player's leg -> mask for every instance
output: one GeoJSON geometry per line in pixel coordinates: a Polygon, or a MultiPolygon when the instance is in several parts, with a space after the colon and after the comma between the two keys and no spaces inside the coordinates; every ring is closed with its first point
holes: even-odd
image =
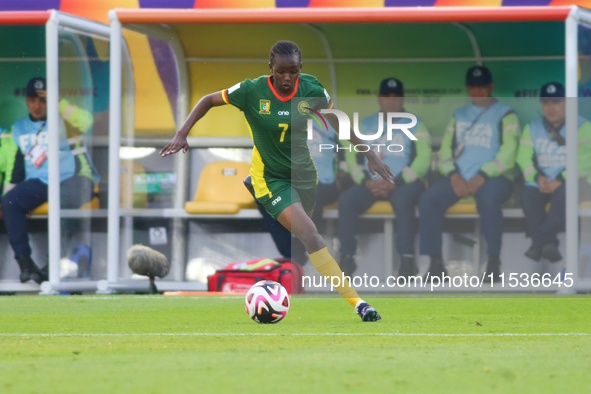
{"type": "Polygon", "coordinates": [[[396,243],[397,251],[401,257],[401,264],[397,275],[407,277],[416,275],[418,271],[415,261],[414,253],[415,249],[415,237],[417,226],[415,207],[421,195],[425,190],[424,182],[416,181],[411,183],[398,186],[390,193],[389,198],[396,217],[396,243]]]}
{"type": "Polygon", "coordinates": [[[513,188],[512,182],[507,177],[501,176],[487,179],[474,195],[481,221],[481,226],[482,232],[487,242],[488,252],[489,257],[486,270],[487,274],[486,278],[490,280],[488,274],[493,273],[493,280],[499,278],[501,265],[500,256],[503,227],[503,219],[502,204],[510,198],[513,188]]]}
{"type": "Polygon", "coordinates": [[[291,187],[291,183],[279,180],[272,180],[268,182],[264,179],[253,179],[253,184],[258,201],[264,206],[267,211],[302,242],[308,251],[310,259],[315,267],[321,274],[329,279],[333,277],[341,279],[339,284],[337,280],[333,282],[337,291],[352,305],[356,307],[356,311],[364,321],[373,321],[381,319],[379,314],[366,303],[361,300],[348,280],[343,280],[344,275],[333,257],[328,253],[325,242],[318,232],[316,227],[310,217],[315,205],[315,187],[298,191],[291,187]]]}
{"type": "Polygon", "coordinates": [[[550,202],[550,209],[545,219],[540,226],[540,233],[542,237],[543,244],[542,253],[542,257],[553,263],[562,260],[562,256],[558,249],[558,240],[557,235],[559,230],[564,226],[566,218],[565,207],[565,190],[566,188],[564,182],[549,196],[550,202]]]}
{"type": "Polygon", "coordinates": [[[449,178],[445,178],[433,184],[419,199],[419,224],[420,246],[420,254],[431,256],[431,262],[428,271],[429,277],[434,275],[438,276],[446,272],[442,258],[442,236],[444,217],[448,208],[460,200],[453,190],[449,178]]]}
{"type": "Polygon", "coordinates": [[[371,191],[364,185],[358,185],[352,187],[344,192],[339,199],[339,204],[338,235],[340,243],[340,258],[339,262],[341,267],[346,274],[352,276],[357,267],[355,260],[355,255],[357,247],[356,231],[358,227],[359,216],[369,209],[377,200],[371,191]]]}
{"type": "Polygon", "coordinates": [[[251,177],[250,175],[243,181],[245,186],[249,191],[253,197],[258,209],[261,214],[263,223],[265,227],[270,234],[279,252],[283,257],[291,259],[302,265],[307,262],[308,256],[302,243],[290,233],[287,229],[271,216],[255,196],[255,192],[252,183],[251,177]]]}
{"type": "Polygon", "coordinates": [[[540,192],[539,187],[525,185],[522,192],[521,205],[524,213],[526,225],[526,234],[532,239],[532,243],[529,249],[525,252],[525,256],[535,261],[540,261],[542,257],[543,237],[542,233],[540,231],[540,224],[544,221],[546,216],[545,207],[549,199],[548,195],[540,192]]]}
{"type": "Polygon", "coordinates": [[[300,239],[308,251],[310,259],[317,270],[332,283],[341,296],[347,300],[351,305],[355,307],[356,311],[364,321],[371,321],[380,320],[381,318],[375,309],[361,299],[341,270],[333,257],[329,254],[324,240],[318,232],[313,222],[300,202],[295,202],[283,210],[276,219],[281,223],[299,239],[300,239]]]}

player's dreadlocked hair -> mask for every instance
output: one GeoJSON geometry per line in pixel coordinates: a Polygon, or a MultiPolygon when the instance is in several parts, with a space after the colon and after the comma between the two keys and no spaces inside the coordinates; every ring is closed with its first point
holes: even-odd
{"type": "Polygon", "coordinates": [[[300,48],[294,43],[290,41],[278,41],[272,48],[270,54],[270,63],[272,64],[276,55],[297,55],[301,62],[302,55],[300,48]]]}

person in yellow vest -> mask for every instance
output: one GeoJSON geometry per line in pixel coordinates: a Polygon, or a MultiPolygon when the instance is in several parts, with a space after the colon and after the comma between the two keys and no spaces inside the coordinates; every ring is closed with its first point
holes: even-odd
{"type": "MultiPolygon", "coordinates": [[[[12,137],[17,149],[11,180],[16,185],[2,197],[3,216],[10,242],[21,270],[20,279],[22,283],[32,280],[39,283],[47,279],[46,269],[40,270],[31,257],[27,225],[27,214],[48,200],[48,141],[46,87],[46,78],[37,77],[30,80],[26,89],[26,103],[30,114],[16,121],[12,127],[12,137]],[[16,171],[21,167],[25,171],[16,171]]],[[[81,135],[92,127],[92,115],[62,99],[59,104],[60,115],[59,126],[61,201],[62,208],[77,208],[84,203],[90,201],[94,185],[99,179],[88,154],[81,145],[73,150],[69,144],[82,144],[82,140],[68,140],[68,128],[73,139],[81,135]],[[78,130],[78,135],[73,131],[78,130]]]]}
{"type": "Polygon", "coordinates": [[[8,129],[0,127],[0,196],[4,195],[10,190],[13,185],[12,179],[18,148],[14,142],[11,131],[8,129]]]}
{"type": "MultiPolygon", "coordinates": [[[[558,82],[551,82],[542,86],[540,96],[543,115],[531,121],[526,126],[521,137],[517,160],[525,179],[525,187],[522,194],[522,204],[527,226],[527,235],[533,240],[530,248],[525,252],[525,256],[537,262],[543,258],[552,263],[562,260],[562,256],[558,249],[558,232],[564,226],[566,218],[566,162],[567,158],[566,141],[566,103],[564,86],[558,82]],[[550,202],[550,210],[546,213],[546,206],[550,202]]],[[[588,178],[591,174],[591,122],[579,116],[577,120],[578,132],[578,164],[579,178],[588,178]]]]}
{"type": "MultiPolygon", "coordinates": [[[[0,196],[6,194],[13,185],[12,182],[12,174],[16,157],[16,153],[18,149],[12,138],[11,131],[3,127],[0,127],[0,196]]],[[[0,208],[0,218],[2,218],[2,212],[0,208]]]]}

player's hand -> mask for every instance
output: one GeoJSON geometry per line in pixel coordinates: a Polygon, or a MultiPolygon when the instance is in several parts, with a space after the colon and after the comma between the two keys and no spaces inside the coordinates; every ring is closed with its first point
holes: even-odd
{"type": "Polygon", "coordinates": [[[467,183],[458,172],[457,174],[453,174],[450,178],[451,185],[454,191],[454,192],[458,197],[463,198],[469,196],[469,191],[467,183]]]}
{"type": "Polygon", "coordinates": [[[471,179],[467,182],[467,184],[468,190],[470,195],[474,196],[475,194],[485,181],[484,177],[482,175],[478,174],[471,179]]]}
{"type": "Polygon", "coordinates": [[[389,167],[372,151],[369,151],[365,154],[368,161],[367,166],[368,169],[373,178],[377,178],[376,173],[380,175],[383,179],[391,183],[394,183],[393,179],[395,176],[391,171],[389,167]]]}
{"type": "Polygon", "coordinates": [[[177,132],[177,133],[171,142],[163,148],[159,152],[162,157],[165,157],[171,154],[174,154],[182,150],[185,154],[189,147],[186,136],[182,134],[177,132]]]}
{"type": "Polygon", "coordinates": [[[38,97],[42,98],[46,98],[47,97],[47,93],[46,90],[42,90],[38,89],[37,91],[36,89],[36,92],[38,96],[38,97]]]}

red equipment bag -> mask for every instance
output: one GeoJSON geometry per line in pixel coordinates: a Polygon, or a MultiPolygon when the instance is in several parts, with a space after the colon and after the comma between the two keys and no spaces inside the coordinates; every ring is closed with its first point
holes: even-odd
{"type": "Polygon", "coordinates": [[[228,292],[245,293],[257,282],[263,280],[271,280],[279,283],[287,290],[288,294],[300,294],[304,293],[302,282],[303,270],[301,266],[289,259],[280,258],[278,259],[261,259],[244,262],[233,263],[227,266],[208,277],[208,291],[213,292],[228,292]]]}

